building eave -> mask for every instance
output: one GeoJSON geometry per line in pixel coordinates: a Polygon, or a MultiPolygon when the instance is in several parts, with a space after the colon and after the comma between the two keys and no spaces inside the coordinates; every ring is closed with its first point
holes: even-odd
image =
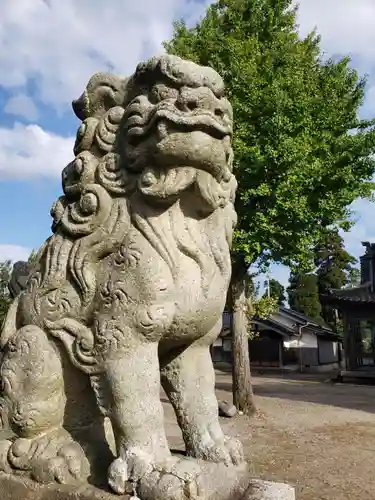
{"type": "Polygon", "coordinates": [[[323,303],[335,305],[352,303],[359,304],[370,304],[375,303],[375,294],[372,290],[371,286],[366,283],[366,284],[353,288],[344,289],[336,290],[331,290],[329,294],[321,294],[320,298],[323,303]]]}

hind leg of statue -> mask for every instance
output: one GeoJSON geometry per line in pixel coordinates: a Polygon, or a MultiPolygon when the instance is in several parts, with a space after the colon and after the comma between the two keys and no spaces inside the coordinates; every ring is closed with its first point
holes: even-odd
{"type": "Polygon", "coordinates": [[[217,399],[215,393],[215,375],[209,347],[220,331],[221,325],[221,320],[216,327],[207,335],[191,345],[172,359],[161,360],[162,368],[161,372],[163,387],[174,408],[178,422],[182,432],[188,456],[210,461],[238,465],[244,461],[242,446],[238,440],[224,435],[219,420],[217,399]]]}
{"type": "Polygon", "coordinates": [[[86,480],[89,475],[89,463],[81,447],[63,427],[66,404],[66,395],[64,386],[63,367],[58,349],[40,328],[31,325],[22,327],[8,342],[4,348],[1,366],[1,376],[8,423],[17,437],[13,440],[0,441],[0,468],[5,472],[10,473],[14,470],[23,471],[36,480],[42,482],[56,482],[68,484],[86,480]]]}
{"type": "Polygon", "coordinates": [[[112,490],[122,495],[132,485],[143,500],[179,500],[196,499],[199,495],[199,468],[193,461],[172,457],[167,441],[164,426],[163,410],[160,398],[160,372],[157,343],[132,338],[130,349],[112,359],[108,358],[105,372],[111,392],[112,406],[110,410],[112,425],[115,437],[117,450],[117,458],[109,468],[108,481],[112,490]]]}

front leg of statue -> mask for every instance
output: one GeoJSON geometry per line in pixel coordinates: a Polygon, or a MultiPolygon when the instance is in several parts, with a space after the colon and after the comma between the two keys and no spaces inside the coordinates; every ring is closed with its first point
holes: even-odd
{"type": "Polygon", "coordinates": [[[110,410],[111,419],[117,448],[117,457],[109,468],[108,479],[110,487],[118,494],[123,494],[126,490],[128,481],[134,488],[140,492],[142,500],[167,499],[175,500],[198,497],[199,483],[198,485],[199,468],[193,461],[180,459],[172,456],[169,449],[164,428],[163,410],[160,398],[160,369],[158,359],[158,344],[133,339],[131,348],[121,355],[108,360],[106,371],[107,381],[111,391],[112,404],[110,410]]]}
{"type": "Polygon", "coordinates": [[[174,408],[179,425],[182,432],[188,456],[211,461],[239,465],[244,461],[241,443],[237,440],[224,435],[220,425],[218,413],[218,404],[215,392],[215,375],[209,348],[212,338],[218,336],[213,332],[191,345],[171,360],[166,360],[161,372],[163,386],[174,408]]]}

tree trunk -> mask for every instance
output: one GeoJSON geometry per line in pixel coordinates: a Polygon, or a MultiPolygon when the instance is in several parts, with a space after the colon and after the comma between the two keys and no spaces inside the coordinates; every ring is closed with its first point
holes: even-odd
{"type": "Polygon", "coordinates": [[[245,285],[247,276],[243,276],[232,283],[230,292],[232,315],[232,351],[233,397],[233,402],[237,409],[247,415],[253,415],[256,411],[254,396],[252,388],[250,366],[250,361],[248,343],[249,338],[247,325],[248,321],[245,309],[246,291],[245,285]]]}

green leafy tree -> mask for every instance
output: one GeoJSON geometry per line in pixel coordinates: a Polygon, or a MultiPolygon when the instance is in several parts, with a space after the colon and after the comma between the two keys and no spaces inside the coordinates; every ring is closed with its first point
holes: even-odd
{"type": "Polygon", "coordinates": [[[357,267],[352,267],[349,271],[348,276],[348,280],[347,287],[354,288],[352,287],[357,287],[360,285],[361,279],[361,273],[359,268],[357,267]]]}
{"type": "Polygon", "coordinates": [[[271,278],[269,281],[265,281],[264,284],[266,291],[263,296],[265,298],[269,296],[270,297],[276,300],[276,302],[279,306],[283,306],[285,302],[286,298],[285,293],[285,288],[280,282],[276,280],[271,278]]]}
{"type": "Polygon", "coordinates": [[[9,307],[12,300],[8,288],[8,284],[10,279],[12,266],[11,261],[7,260],[9,261],[0,262],[0,325],[2,325],[6,315],[9,307]]]}
{"type": "Polygon", "coordinates": [[[353,278],[357,275],[358,270],[355,266],[357,263],[357,259],[346,251],[343,239],[337,230],[327,230],[322,236],[321,240],[317,244],[314,249],[314,261],[319,283],[319,292],[324,293],[331,289],[339,289],[344,287],[351,283],[353,278]]]}
{"type": "Polygon", "coordinates": [[[182,22],[176,22],[172,39],[164,44],[167,52],[213,67],[223,76],[234,111],[235,123],[233,142],[234,154],[234,170],[239,183],[236,204],[239,220],[234,239],[231,302],[233,306],[233,345],[234,355],[233,384],[235,405],[245,413],[252,414],[255,409],[251,391],[251,382],[245,314],[240,306],[245,292],[245,277],[248,265],[256,263],[261,265],[271,261],[281,262],[290,266],[302,265],[306,267],[313,264],[314,248],[325,228],[331,225],[348,228],[349,206],[358,196],[370,196],[373,185],[371,181],[375,160],[371,155],[375,145],[374,122],[359,121],[358,111],[364,99],[365,80],[360,78],[347,57],[337,62],[323,60],[320,49],[320,39],[315,32],[300,40],[296,23],[296,11],[291,0],[220,0],[208,7],[205,17],[190,29],[182,22]]]}
{"type": "Polygon", "coordinates": [[[318,323],[323,323],[323,319],[321,315],[322,309],[319,298],[318,281],[318,277],[316,274],[297,271],[291,272],[290,281],[290,285],[288,288],[289,304],[292,309],[308,316],[318,323]]]}
{"type": "MultiPolygon", "coordinates": [[[[354,266],[357,264],[357,259],[348,253],[345,248],[343,239],[337,230],[327,230],[323,235],[321,240],[316,246],[314,250],[315,256],[315,262],[319,294],[326,294],[333,289],[340,289],[353,283],[358,277],[359,269],[354,266]]],[[[338,333],[342,331],[342,326],[336,310],[329,305],[322,305],[322,316],[327,324],[338,333]]]]}
{"type": "MultiPolygon", "coordinates": [[[[270,293],[269,296],[266,292],[261,298],[259,293],[260,289],[260,283],[255,284],[251,276],[249,275],[246,285],[245,299],[245,303],[244,307],[248,323],[248,332],[251,339],[254,335],[254,329],[250,319],[255,317],[259,319],[268,319],[272,314],[278,310],[280,297],[275,293],[270,293]]],[[[275,280],[269,280],[274,282],[279,283],[275,280]]],[[[281,284],[279,285],[283,288],[281,284]]]]}
{"type": "Polygon", "coordinates": [[[31,265],[32,264],[36,263],[37,257],[37,253],[33,248],[28,259],[28,261],[31,265]]]}

